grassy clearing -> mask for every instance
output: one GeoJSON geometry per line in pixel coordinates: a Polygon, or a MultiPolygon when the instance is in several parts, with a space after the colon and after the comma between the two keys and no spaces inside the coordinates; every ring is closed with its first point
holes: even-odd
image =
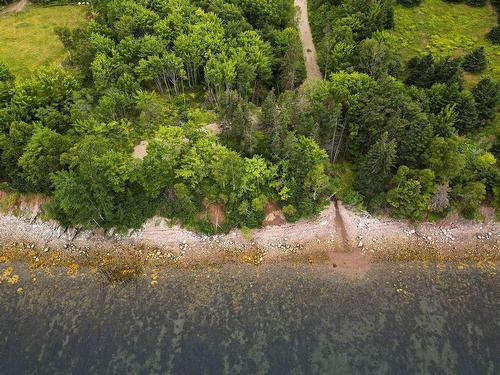
{"type": "Polygon", "coordinates": [[[34,69],[43,65],[61,64],[65,57],[65,52],[63,46],[54,33],[54,27],[59,26],[76,27],[84,22],[87,8],[83,6],[69,6],[43,7],[31,6],[23,12],[18,14],[9,14],[0,16],[0,61],[7,64],[13,73],[21,77],[25,77],[34,69]]]}
{"type": "Polygon", "coordinates": [[[485,46],[488,62],[488,69],[480,75],[466,74],[465,79],[472,83],[477,81],[483,76],[489,75],[500,81],[500,46],[495,45],[486,40],[485,35],[496,23],[496,13],[493,7],[489,6],[478,8],[471,7],[464,4],[458,4],[448,3],[442,0],[424,0],[421,6],[414,8],[406,8],[399,5],[395,7],[395,16],[396,26],[394,31],[389,34],[406,60],[418,54],[424,54],[430,52],[437,56],[444,56],[449,55],[458,56],[480,46],[485,46]]]}

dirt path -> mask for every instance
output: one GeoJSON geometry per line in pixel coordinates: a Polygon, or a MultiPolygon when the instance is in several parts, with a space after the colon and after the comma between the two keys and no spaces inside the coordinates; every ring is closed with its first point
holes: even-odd
{"type": "Polygon", "coordinates": [[[307,77],[310,79],[314,79],[321,80],[322,77],[317,61],[316,49],[315,48],[309,23],[308,15],[307,0],[294,0],[294,5],[300,9],[298,20],[298,24],[300,36],[302,43],[305,62],[307,73],[307,77]]]}
{"type": "Polygon", "coordinates": [[[337,235],[337,242],[336,250],[342,252],[349,252],[350,250],[349,239],[344,221],[341,212],[340,212],[338,200],[335,198],[334,202],[335,212],[335,219],[334,224],[335,228],[335,232],[337,235]]]}
{"type": "Polygon", "coordinates": [[[21,0],[17,2],[9,5],[7,7],[0,11],[0,15],[2,15],[12,13],[18,13],[24,10],[25,7],[29,4],[29,0],[21,0]]]}
{"type": "MultiPolygon", "coordinates": [[[[335,265],[339,264],[357,268],[366,268],[369,264],[369,258],[366,254],[362,252],[359,246],[353,247],[351,244],[351,238],[349,237],[341,210],[341,204],[335,199],[331,207],[334,212],[334,218],[332,224],[332,231],[335,235],[335,246],[331,247],[328,252],[329,259],[335,265]]],[[[313,40],[308,17],[308,11],[307,0],[294,0],[295,6],[299,8],[298,24],[300,36],[302,43],[308,79],[323,80],[317,61],[317,56],[313,40]]]]}

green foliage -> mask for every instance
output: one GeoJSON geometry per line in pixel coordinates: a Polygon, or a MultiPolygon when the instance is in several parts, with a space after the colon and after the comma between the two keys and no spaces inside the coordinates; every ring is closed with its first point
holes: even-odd
{"type": "Polygon", "coordinates": [[[363,208],[363,196],[358,192],[354,190],[354,184],[356,176],[351,166],[346,163],[336,163],[334,170],[334,175],[332,183],[333,188],[332,189],[335,193],[336,198],[340,199],[344,204],[350,205],[356,207],[363,208]]]}
{"type": "Polygon", "coordinates": [[[423,0],[398,0],[398,3],[406,7],[413,7],[417,6],[421,4],[423,0]]]}
{"type": "Polygon", "coordinates": [[[68,158],[77,164],[69,171],[61,171],[54,174],[52,178],[54,193],[48,209],[52,217],[67,225],[80,225],[84,227],[92,227],[97,226],[105,228],[115,227],[119,229],[136,228],[140,227],[147,217],[153,216],[154,208],[153,201],[149,200],[138,182],[137,173],[137,168],[130,154],[109,148],[109,143],[95,139],[87,139],[85,143],[74,146],[70,152],[68,158]],[[83,159],[80,153],[90,147],[96,151],[83,159]],[[100,143],[93,147],[90,143],[92,141],[100,143]]]}
{"type": "Polygon", "coordinates": [[[354,55],[356,47],[353,31],[349,26],[341,25],[334,25],[331,29],[331,31],[326,32],[322,39],[319,49],[318,63],[322,70],[325,77],[328,77],[331,72],[347,71],[352,69],[352,65],[354,61],[354,55]]]}
{"type": "Polygon", "coordinates": [[[4,103],[10,101],[12,93],[11,93],[14,83],[15,77],[10,71],[8,67],[0,62],[0,108],[4,107],[4,103]]]}
{"type": "Polygon", "coordinates": [[[157,132],[155,137],[149,144],[147,148],[147,154],[141,166],[140,180],[143,187],[147,194],[153,198],[157,198],[164,190],[165,188],[174,184],[175,172],[179,166],[182,155],[186,150],[187,146],[184,140],[184,135],[181,128],[175,127],[161,127],[157,132]]]}
{"type": "Polygon", "coordinates": [[[457,119],[457,115],[455,109],[457,105],[446,105],[438,114],[433,116],[432,125],[435,135],[439,137],[448,138],[452,137],[456,132],[454,125],[457,119]]]}
{"type": "Polygon", "coordinates": [[[22,155],[25,147],[32,135],[34,130],[34,126],[21,121],[17,121],[10,124],[7,133],[0,133],[1,170],[1,178],[15,188],[24,191],[26,183],[23,177],[22,170],[18,163],[18,161],[22,155]]]}
{"type": "Polygon", "coordinates": [[[42,66],[60,66],[67,56],[64,48],[53,29],[59,27],[79,27],[85,23],[85,15],[89,8],[82,5],[71,5],[54,7],[28,6],[23,12],[6,14],[0,17],[0,62],[5,63],[16,76],[22,78],[28,77],[33,71],[42,66]]]}
{"type": "Polygon", "coordinates": [[[479,124],[478,111],[477,113],[476,103],[473,94],[469,91],[465,90],[460,92],[459,96],[457,100],[457,117],[455,122],[455,126],[457,130],[461,133],[466,133],[472,131],[477,128],[479,124]]]}
{"type": "Polygon", "coordinates": [[[223,92],[235,90],[245,98],[255,98],[262,90],[274,84],[285,89],[296,88],[304,78],[303,58],[297,30],[289,27],[293,24],[294,11],[290,0],[261,4],[263,8],[255,8],[255,4],[241,0],[228,2],[223,0],[211,2],[183,1],[165,1],[160,4],[119,0],[94,3],[96,16],[87,28],[78,30],[58,29],[58,34],[70,53],[70,61],[86,79],[92,79],[98,91],[103,92],[111,85],[117,88],[123,79],[137,81],[145,89],[156,88],[161,94],[168,92],[178,95],[186,86],[195,87],[203,83],[211,90],[214,101],[223,92]]]}
{"type": "Polygon", "coordinates": [[[485,0],[467,0],[466,3],[468,5],[474,7],[482,7],[486,5],[487,3],[487,1],[485,0]]]}
{"type": "Polygon", "coordinates": [[[17,192],[9,192],[0,198],[0,212],[5,215],[9,214],[15,207],[18,201],[20,194],[17,192]]]}
{"type": "Polygon", "coordinates": [[[391,182],[392,189],[387,192],[386,199],[392,209],[393,214],[398,217],[407,218],[411,218],[417,220],[421,218],[423,214],[427,209],[431,195],[434,189],[434,174],[431,169],[417,170],[412,170],[405,166],[401,166],[391,182]]]}
{"type": "Polygon", "coordinates": [[[291,222],[297,221],[299,217],[296,209],[295,206],[291,205],[287,205],[283,207],[283,212],[287,220],[291,222]]]}
{"type": "Polygon", "coordinates": [[[399,61],[396,55],[390,50],[385,41],[374,38],[363,40],[357,47],[356,54],[357,70],[366,74],[375,79],[379,79],[385,75],[397,72],[399,65],[399,61]]]}
{"type": "Polygon", "coordinates": [[[380,138],[383,133],[387,132],[390,139],[397,140],[397,162],[411,166],[417,165],[418,159],[429,143],[433,134],[432,126],[427,115],[422,110],[418,103],[410,96],[410,92],[399,82],[392,79],[387,79],[368,91],[361,94],[355,113],[352,114],[353,122],[350,126],[351,135],[355,135],[355,139],[350,143],[351,151],[354,158],[359,157],[366,153],[376,139],[380,138]]]}
{"type": "Polygon", "coordinates": [[[493,193],[492,206],[496,209],[497,215],[498,218],[500,211],[500,186],[495,186],[493,189],[493,193]]]}
{"type": "Polygon", "coordinates": [[[441,0],[426,0],[419,6],[414,8],[397,5],[395,9],[395,24],[394,31],[387,32],[391,43],[396,46],[406,62],[417,55],[422,55],[430,53],[437,58],[460,55],[464,51],[470,51],[480,47],[484,47],[489,64],[479,77],[474,75],[468,75],[464,78],[469,82],[474,83],[487,76],[491,76],[496,80],[500,79],[500,47],[492,43],[486,36],[486,32],[497,25],[497,11],[491,6],[479,7],[471,7],[463,3],[451,3],[441,0]]]}
{"type": "Polygon", "coordinates": [[[454,189],[453,187],[452,195],[457,205],[466,218],[471,219],[478,219],[478,209],[481,203],[486,197],[486,188],[484,184],[480,182],[470,182],[463,185],[457,185],[454,189]]]}
{"type": "Polygon", "coordinates": [[[61,155],[69,149],[69,140],[65,137],[43,126],[36,126],[31,138],[25,147],[23,153],[18,162],[22,169],[22,173],[29,186],[29,190],[47,193],[50,192],[51,183],[49,177],[51,173],[54,173],[63,168],[60,161],[61,155]]]}
{"type": "Polygon", "coordinates": [[[396,142],[389,139],[388,133],[384,133],[380,139],[370,148],[366,156],[361,164],[357,174],[355,186],[366,198],[371,199],[384,192],[389,181],[392,175],[392,168],[394,164],[396,156],[396,142]]]}
{"type": "Polygon", "coordinates": [[[484,78],[474,88],[472,91],[480,123],[484,126],[489,123],[495,118],[500,98],[500,85],[489,78],[484,78]]]}
{"type": "Polygon", "coordinates": [[[496,26],[495,26],[488,32],[487,37],[492,43],[496,44],[500,44],[500,26],[498,25],[496,26]]]}
{"type": "Polygon", "coordinates": [[[2,63],[0,63],[0,82],[10,82],[14,81],[15,77],[10,71],[6,64],[2,63]]]}
{"type": "Polygon", "coordinates": [[[436,83],[445,83],[449,85],[456,82],[461,82],[461,59],[452,59],[448,57],[437,61],[436,62],[431,54],[428,54],[422,57],[416,56],[408,62],[408,77],[406,81],[407,84],[423,88],[429,88],[436,83]]]}
{"type": "Polygon", "coordinates": [[[465,156],[460,147],[459,140],[455,137],[449,138],[435,137],[431,143],[427,151],[424,153],[423,158],[425,166],[435,172],[436,176],[440,182],[446,182],[458,176],[463,170],[465,168],[466,162],[465,156]]]}
{"type": "MultiPolygon", "coordinates": [[[[140,227],[146,219],[158,213],[189,228],[213,234],[236,226],[250,228],[261,226],[269,205],[279,205],[290,222],[317,214],[333,193],[346,203],[374,210],[386,204],[394,216],[421,219],[427,211],[443,216],[454,205],[471,218],[482,200],[496,202],[500,173],[495,156],[494,123],[498,102],[498,86],[495,80],[483,79],[469,92],[471,75],[463,75],[462,66],[474,70],[481,50],[463,58],[452,58],[455,50],[424,55],[416,53],[404,74],[408,86],[400,80],[399,50],[406,48],[383,29],[395,27],[392,1],[347,0],[328,2],[311,1],[311,20],[325,80],[303,82],[305,75],[303,52],[295,25],[293,1],[201,0],[174,0],[148,1],[112,0],[93,3],[92,20],[77,29],[58,28],[56,32],[68,53],[67,69],[43,68],[24,80],[15,79],[6,67],[0,65],[0,180],[16,190],[42,192],[52,196],[48,215],[66,225],[125,229],[140,227]],[[133,146],[148,144],[145,155],[133,146]]],[[[493,72],[495,59],[487,43],[483,52],[491,63],[484,71],[493,72]]],[[[468,51],[481,46],[465,41],[460,47],[468,51]]],[[[428,0],[417,9],[424,9],[436,0],[428,0]]],[[[472,19],[480,12],[471,8],[472,19]]]]}
{"type": "Polygon", "coordinates": [[[54,68],[41,68],[35,72],[30,78],[16,83],[10,100],[10,104],[14,110],[16,116],[16,120],[29,122],[38,121],[43,125],[51,129],[62,133],[68,130],[70,118],[71,106],[73,102],[73,92],[79,88],[78,83],[72,75],[62,69],[54,68]]]}
{"type": "Polygon", "coordinates": [[[487,63],[484,47],[480,47],[473,50],[465,55],[462,65],[465,71],[475,73],[479,73],[486,69],[487,63]]]}
{"type": "Polygon", "coordinates": [[[282,56],[276,63],[279,67],[279,87],[281,91],[292,90],[298,87],[305,80],[306,73],[301,41],[298,31],[294,28],[289,27],[281,31],[276,31],[273,36],[273,50],[278,56],[282,56]]]}

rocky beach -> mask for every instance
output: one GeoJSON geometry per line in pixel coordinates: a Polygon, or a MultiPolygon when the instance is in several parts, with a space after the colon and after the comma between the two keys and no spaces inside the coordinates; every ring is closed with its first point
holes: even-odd
{"type": "Polygon", "coordinates": [[[244,231],[235,229],[226,234],[210,235],[198,234],[169,223],[165,218],[155,217],[147,221],[140,230],[131,230],[125,234],[99,230],[88,231],[62,227],[57,223],[40,219],[40,204],[25,204],[16,208],[15,214],[0,215],[0,255],[7,259],[26,259],[32,262],[55,264],[59,262],[97,265],[103,262],[125,264],[132,262],[152,266],[173,264],[179,266],[234,262],[245,262],[258,265],[264,262],[287,261],[297,263],[330,263],[333,267],[352,273],[364,273],[374,261],[467,261],[497,261],[500,257],[500,227],[492,211],[483,210],[484,222],[471,222],[451,213],[447,218],[433,223],[419,223],[397,220],[386,217],[375,217],[348,209],[339,202],[333,203],[315,219],[267,226],[259,229],[244,231]]]}

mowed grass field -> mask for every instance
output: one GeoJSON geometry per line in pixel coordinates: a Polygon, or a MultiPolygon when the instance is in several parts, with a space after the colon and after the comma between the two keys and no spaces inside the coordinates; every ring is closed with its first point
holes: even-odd
{"type": "Polygon", "coordinates": [[[0,15],[0,61],[6,63],[10,70],[19,77],[26,77],[34,69],[43,65],[56,65],[61,64],[66,55],[62,44],[54,32],[55,26],[62,26],[77,27],[85,22],[85,13],[89,9],[85,6],[60,6],[48,7],[30,6],[20,13],[0,15]]]}
{"type": "Polygon", "coordinates": [[[472,84],[484,76],[488,75],[500,81],[500,47],[489,42],[485,37],[487,33],[496,23],[496,12],[490,5],[479,8],[470,7],[464,4],[448,3],[442,0],[424,0],[420,6],[413,8],[408,8],[397,5],[395,9],[395,30],[388,34],[404,57],[405,61],[416,55],[420,55],[430,52],[436,56],[458,56],[480,46],[484,46],[488,60],[488,69],[480,75],[465,74],[465,79],[472,84]]]}

